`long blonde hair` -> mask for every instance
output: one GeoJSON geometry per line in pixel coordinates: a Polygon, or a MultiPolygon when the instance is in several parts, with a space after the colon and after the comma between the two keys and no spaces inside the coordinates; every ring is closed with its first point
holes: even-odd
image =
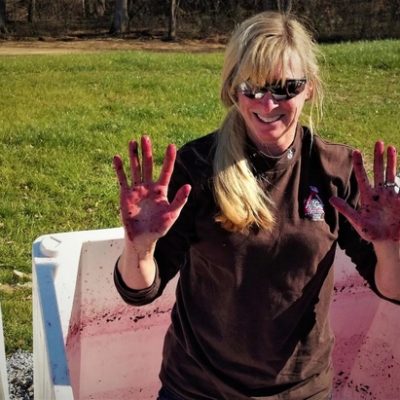
{"type": "Polygon", "coordinates": [[[292,16],[276,12],[264,12],[247,19],[236,29],[227,45],[222,73],[221,101],[229,109],[217,135],[216,151],[213,164],[214,172],[214,194],[220,211],[215,220],[228,230],[246,233],[253,226],[270,231],[275,224],[274,205],[257,181],[246,158],[245,152],[246,126],[237,108],[237,88],[240,83],[247,81],[256,86],[260,87],[276,78],[275,71],[280,71],[284,80],[293,56],[298,57],[308,83],[312,89],[310,95],[310,109],[308,121],[309,129],[313,129],[313,114],[315,110],[320,117],[322,106],[322,86],[317,59],[319,54],[318,47],[305,27],[292,16]]]}

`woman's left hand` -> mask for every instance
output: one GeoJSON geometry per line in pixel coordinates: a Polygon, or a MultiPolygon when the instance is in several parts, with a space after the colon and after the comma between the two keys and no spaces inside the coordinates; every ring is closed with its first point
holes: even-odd
{"type": "Polygon", "coordinates": [[[374,186],[371,185],[366,173],[361,153],[358,149],[353,152],[353,164],[356,178],[358,182],[360,191],[360,201],[361,205],[359,209],[355,210],[342,199],[335,197],[330,198],[330,203],[341,213],[347,218],[362,238],[370,242],[391,241],[400,241],[400,199],[399,188],[396,183],[396,169],[397,161],[396,148],[392,146],[387,146],[387,152],[386,169],[384,159],[385,150],[383,141],[379,141],[375,143],[374,156],[374,186]]]}

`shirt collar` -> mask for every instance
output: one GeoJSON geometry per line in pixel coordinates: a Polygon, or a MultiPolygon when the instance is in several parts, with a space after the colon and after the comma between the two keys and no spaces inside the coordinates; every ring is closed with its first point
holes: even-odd
{"type": "Polygon", "coordinates": [[[248,135],[246,135],[245,143],[246,155],[255,174],[261,174],[273,170],[286,168],[290,165],[292,165],[300,158],[302,138],[304,134],[301,125],[298,125],[295,133],[295,137],[292,143],[285,152],[284,152],[279,156],[274,157],[266,154],[257,148],[248,135]]]}

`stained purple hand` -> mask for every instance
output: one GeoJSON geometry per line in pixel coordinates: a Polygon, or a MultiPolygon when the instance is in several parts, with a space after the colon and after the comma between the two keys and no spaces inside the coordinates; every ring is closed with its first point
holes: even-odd
{"type": "Polygon", "coordinates": [[[366,173],[361,153],[358,151],[353,151],[353,162],[355,174],[360,190],[360,200],[361,206],[358,210],[354,210],[342,199],[336,197],[330,198],[330,203],[341,213],[347,218],[363,239],[370,241],[382,241],[387,240],[400,241],[400,195],[396,190],[395,182],[397,161],[396,148],[392,146],[387,146],[387,160],[385,169],[384,155],[385,153],[384,144],[381,140],[375,143],[374,156],[374,184],[371,185],[366,173]]]}
{"type": "Polygon", "coordinates": [[[138,143],[134,141],[129,142],[129,153],[132,184],[128,184],[121,157],[117,155],[113,158],[113,163],[120,186],[120,204],[121,218],[129,240],[149,244],[153,243],[166,234],[178,217],[188,198],[191,188],[188,184],[182,186],[177,192],[171,203],[167,199],[168,187],[173,170],[176,156],[176,147],[171,144],[167,147],[163,164],[158,180],[153,181],[153,166],[152,145],[149,137],[143,135],[141,139],[142,157],[142,167],[140,161],[138,151],[138,143]]]}

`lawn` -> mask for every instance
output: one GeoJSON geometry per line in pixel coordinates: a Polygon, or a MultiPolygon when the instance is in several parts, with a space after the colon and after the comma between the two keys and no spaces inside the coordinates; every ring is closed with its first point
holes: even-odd
{"type": "MultiPolygon", "coordinates": [[[[214,130],[219,124],[223,114],[218,95],[220,71],[223,57],[221,52],[204,54],[113,51],[89,54],[14,56],[0,56],[0,86],[3,94],[0,98],[0,178],[2,195],[0,201],[0,297],[3,314],[7,353],[20,349],[32,350],[30,273],[31,269],[31,244],[39,235],[54,232],[114,227],[119,225],[117,187],[111,163],[114,153],[126,154],[127,140],[147,132],[155,144],[155,160],[159,167],[166,144],[172,141],[179,146],[189,140],[214,130]]],[[[373,143],[379,137],[400,147],[398,113],[400,101],[400,40],[322,45],[325,56],[322,67],[327,89],[324,117],[318,128],[320,135],[328,139],[349,144],[362,149],[370,162],[373,143]]]]}

